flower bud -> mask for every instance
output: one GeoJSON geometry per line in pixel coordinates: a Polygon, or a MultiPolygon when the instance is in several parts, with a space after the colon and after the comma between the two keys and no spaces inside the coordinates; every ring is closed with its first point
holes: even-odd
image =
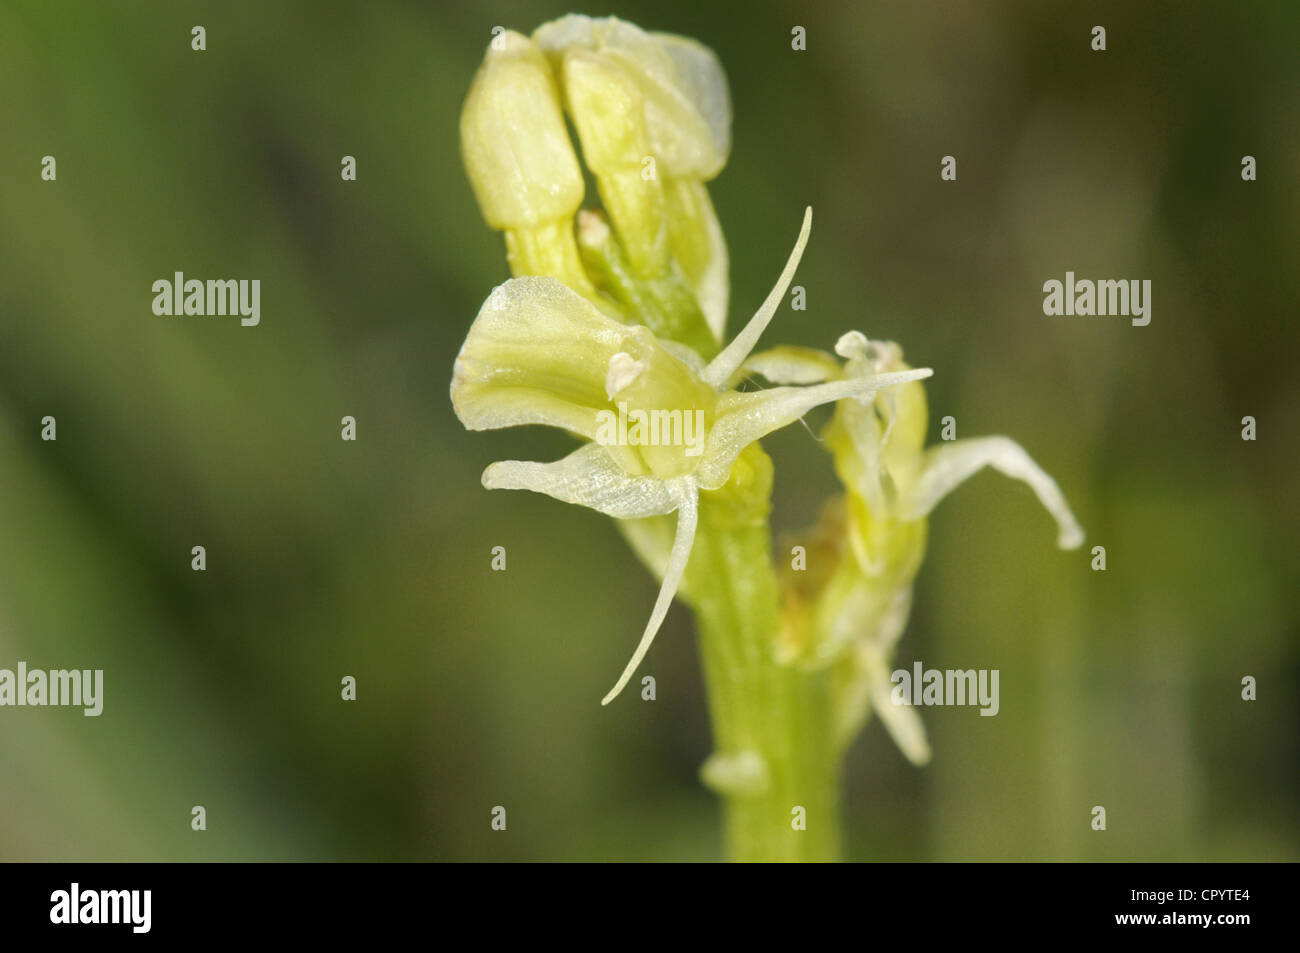
{"type": "Polygon", "coordinates": [[[529,39],[511,30],[500,37],[500,48],[490,48],[469,90],[461,115],[461,142],[463,161],[483,215],[490,226],[499,230],[533,228],[572,216],[583,199],[583,176],[566,130],[555,80],[544,56],[529,39]]]}
{"type": "Polygon", "coordinates": [[[663,33],[652,34],[672,61],[674,68],[671,78],[665,84],[672,92],[664,98],[672,104],[673,122],[661,129],[658,123],[652,122],[652,135],[656,135],[656,151],[662,155],[670,175],[707,181],[716,177],[727,161],[731,142],[731,103],[725,74],[715,54],[708,48],[689,38],[663,33]]]}
{"type": "Polygon", "coordinates": [[[573,49],[564,54],[562,72],[567,103],[582,146],[584,158],[597,180],[601,198],[634,270],[645,277],[665,272],[668,262],[666,205],[647,126],[644,100],[634,76],[612,59],[580,49],[573,49]]]}
{"type": "Polygon", "coordinates": [[[577,49],[596,53],[606,62],[622,66],[636,83],[644,103],[650,149],[667,176],[710,180],[725,166],[730,146],[731,105],[725,75],[714,53],[693,40],[669,34],[649,34],[632,24],[613,17],[598,19],[572,14],[542,26],[533,35],[538,44],[554,61],[577,49]]]}

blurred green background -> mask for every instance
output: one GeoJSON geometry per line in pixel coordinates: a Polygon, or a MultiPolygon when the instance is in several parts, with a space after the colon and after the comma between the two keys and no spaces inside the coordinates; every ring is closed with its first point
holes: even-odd
{"type": "MultiPolygon", "coordinates": [[[[598,705],[640,631],[656,589],[606,518],[530,494],[487,494],[478,477],[492,459],[554,459],[571,445],[556,432],[464,433],[447,400],[453,358],[482,300],[507,274],[501,238],[482,224],[459,161],[458,107],[496,24],[527,32],[569,8],[549,3],[10,3],[0,10],[0,664],[105,669],[105,709],[97,720],[70,709],[0,709],[0,858],[8,860],[457,859],[715,859],[721,851],[717,806],[695,775],[711,747],[689,613],[675,607],[644,669],[658,678],[658,701],[598,705]],[[189,276],[262,279],[262,323],[153,316],[151,283],[180,269],[189,276]],[[508,832],[489,830],[492,806],[508,807],[508,832]],[[358,442],[340,441],[342,415],[357,417],[358,442]],[[358,181],[340,181],[341,156],[357,157],[358,181]],[[190,571],[190,548],[207,547],[207,573],[190,571]],[[357,677],[358,701],[340,701],[340,678],[357,677]],[[39,440],[44,415],[58,418],[58,442],[39,440]],[[192,25],[206,26],[207,52],[190,51],[192,25]],[[202,804],[209,830],[190,831],[190,806],[202,804]],[[495,545],[507,547],[508,571],[488,570],[495,545]],[[57,158],[57,183],[39,179],[45,154],[57,158]]],[[[953,414],[960,436],[1009,433],[1056,477],[1110,568],[1092,573],[1087,550],[1065,555],[1029,491],[996,475],[980,475],[938,510],[899,665],[1000,668],[1001,714],[925,709],[935,760],[913,769],[874,722],[849,755],[844,805],[850,859],[1300,859],[1296,451],[1300,288],[1300,7],[1292,2],[1097,4],[891,2],[866,4],[652,2],[585,10],[699,38],[722,57],[735,105],[733,158],[711,191],[731,247],[733,329],[767,294],[809,203],[818,219],[797,283],[807,287],[807,312],[781,311],[764,340],[826,347],[849,328],[902,343],[911,362],[932,366],[931,421],[953,414]],[[1064,275],[1153,280],[1153,322],[1043,316],[1041,284],[1064,275]],[[940,157],[957,156],[958,181],[939,182],[940,157]],[[1090,51],[1092,24],[1108,27],[1108,51],[1090,51]],[[1240,701],[1242,676],[1258,678],[1259,701],[1240,701]],[[1089,829],[1092,805],[1107,807],[1108,831],[1089,829]],[[1240,180],[1244,154],[1258,158],[1258,182],[1240,180]],[[792,26],[807,28],[807,52],[790,51],[792,26]],[[1258,418],[1258,441],[1239,439],[1245,414],[1258,418]]],[[[809,523],[835,482],[811,419],[765,442],[777,463],[774,527],[787,532],[809,523]]]]}

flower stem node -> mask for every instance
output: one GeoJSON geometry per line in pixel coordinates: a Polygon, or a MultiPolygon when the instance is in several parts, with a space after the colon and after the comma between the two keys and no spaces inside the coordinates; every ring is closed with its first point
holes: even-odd
{"type": "Polygon", "coordinates": [[[716,753],[710,756],[701,767],[700,776],[705,785],[718,794],[729,797],[761,797],[771,789],[771,774],[766,762],[757,751],[747,750],[730,754],[716,753]]]}

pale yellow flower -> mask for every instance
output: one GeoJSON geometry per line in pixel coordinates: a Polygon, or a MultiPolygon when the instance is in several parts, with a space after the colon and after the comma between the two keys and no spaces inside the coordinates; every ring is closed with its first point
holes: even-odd
{"type": "Polygon", "coordinates": [[[457,415],[469,430],[483,430],[531,424],[555,425],[589,441],[568,456],[552,463],[507,461],[491,464],[482,477],[488,489],[528,489],[625,520],[676,513],[677,525],[659,596],[631,660],[603,703],[611,702],[628,682],[653,641],[679,585],[693,545],[700,493],[722,489],[745,449],[765,435],[796,420],[816,406],[847,398],[869,399],[884,388],[929,377],[930,369],[857,374],[807,387],[784,386],[746,393],[733,389],[744,362],[780,304],[809,237],[812,211],[808,208],[799,238],[777,283],[749,323],[721,353],[707,364],[688,348],[656,338],[646,327],[617,323],[556,279],[540,277],[513,278],[493,291],[475,320],[456,362],[450,395],[457,415]],[[702,453],[694,455],[681,446],[608,446],[596,442],[602,413],[614,411],[616,400],[640,411],[701,411],[707,427],[702,453]]]}
{"type": "MultiPolygon", "coordinates": [[[[924,447],[928,415],[923,385],[913,381],[863,398],[839,403],[824,439],[846,492],[843,508],[830,511],[828,531],[843,536],[836,568],[813,600],[801,595],[800,613],[788,614],[783,650],[787,660],[815,667],[834,664],[841,691],[841,738],[849,740],[872,709],[909,759],[922,764],[931,756],[923,725],[913,707],[892,704],[890,676],[895,650],[910,611],[912,583],[924,555],[927,516],[945,496],[986,466],[1026,483],[1057,522],[1059,546],[1069,549],[1082,545],[1083,533],[1055,481],[1014,441],[1004,436],[979,437],[924,447]]],[[[836,343],[835,354],[800,348],[778,348],[751,356],[744,368],[775,383],[820,384],[906,371],[901,349],[892,342],[871,341],[859,332],[849,332],[836,343]]]]}

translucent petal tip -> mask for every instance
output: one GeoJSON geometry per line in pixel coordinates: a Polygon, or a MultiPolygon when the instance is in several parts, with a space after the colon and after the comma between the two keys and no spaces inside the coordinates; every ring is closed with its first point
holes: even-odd
{"type": "Polygon", "coordinates": [[[698,518],[698,489],[692,484],[683,484],[674,488],[677,505],[677,530],[667,567],[655,605],[640,641],[617,682],[601,701],[602,706],[609,704],[620,694],[632,677],[649,650],[675,596],[692,550],[698,518]]]}
{"type": "Polygon", "coordinates": [[[800,232],[783,271],[767,297],[746,326],[737,335],[733,340],[706,368],[701,377],[716,388],[723,387],[749,355],[774,315],[797,269],[810,235],[812,220],[812,207],[807,206],[800,232]]]}
{"type": "Polygon", "coordinates": [[[907,518],[919,518],[928,514],[941,499],[975,473],[987,466],[1024,483],[1032,489],[1045,509],[1053,516],[1058,526],[1058,545],[1064,549],[1075,549],[1083,543],[1084,533],[1055,481],[1013,440],[1002,435],[969,439],[934,448],[927,452],[925,465],[909,501],[907,518]]]}

